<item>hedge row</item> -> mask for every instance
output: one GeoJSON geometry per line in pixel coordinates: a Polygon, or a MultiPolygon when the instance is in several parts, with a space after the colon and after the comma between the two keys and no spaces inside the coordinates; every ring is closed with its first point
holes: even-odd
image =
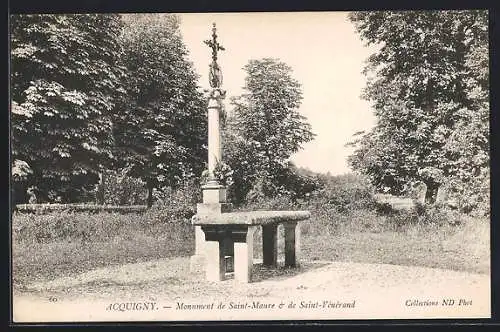
{"type": "Polygon", "coordinates": [[[146,205],[133,205],[123,206],[107,205],[85,204],[20,204],[16,206],[15,210],[20,213],[30,213],[41,214],[59,211],[84,212],[96,213],[103,212],[135,213],[138,213],[146,211],[147,207],[146,205]]]}

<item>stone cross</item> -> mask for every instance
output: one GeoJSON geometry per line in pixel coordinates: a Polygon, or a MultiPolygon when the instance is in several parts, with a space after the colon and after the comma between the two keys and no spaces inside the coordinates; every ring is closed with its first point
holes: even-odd
{"type": "Polygon", "coordinates": [[[213,23],[212,34],[212,39],[206,40],[203,42],[207,45],[212,49],[212,61],[210,65],[209,78],[209,83],[212,88],[220,88],[222,84],[222,73],[219,66],[217,62],[217,52],[225,50],[223,46],[219,44],[217,40],[216,27],[215,23],[213,23]]]}
{"type": "MultiPolygon", "coordinates": [[[[222,81],[222,74],[217,62],[217,52],[224,49],[217,41],[215,22],[212,29],[212,39],[203,41],[212,49],[212,62],[210,65],[210,74],[209,78],[211,89],[208,94],[208,176],[208,180],[206,184],[202,186],[203,202],[197,204],[197,214],[202,215],[220,214],[231,210],[232,206],[227,200],[226,188],[221,184],[215,176],[215,170],[218,163],[222,162],[222,140],[220,126],[220,115],[222,108],[222,101],[225,97],[225,91],[221,89],[222,81]]],[[[197,269],[199,262],[203,260],[203,255],[205,251],[205,236],[199,225],[195,227],[195,254],[191,258],[191,269],[197,269]]]]}
{"type": "Polygon", "coordinates": [[[217,24],[213,23],[212,34],[212,39],[210,40],[205,40],[204,43],[208,45],[212,50],[212,58],[213,62],[216,62],[217,60],[217,51],[221,50],[222,51],[226,49],[221,45],[218,43],[217,38],[216,29],[216,25],[217,24]]]}

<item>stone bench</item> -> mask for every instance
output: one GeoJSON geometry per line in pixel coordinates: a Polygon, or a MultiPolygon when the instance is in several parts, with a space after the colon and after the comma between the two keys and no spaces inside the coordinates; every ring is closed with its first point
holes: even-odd
{"type": "Polygon", "coordinates": [[[234,256],[234,276],[237,281],[244,282],[251,282],[253,261],[253,236],[257,227],[262,226],[263,262],[264,266],[277,266],[277,228],[279,224],[283,224],[285,231],[285,266],[296,266],[296,255],[298,244],[296,240],[297,223],[310,217],[309,211],[252,211],[250,212],[229,212],[217,214],[197,215],[193,216],[192,223],[196,226],[200,226],[205,236],[206,278],[210,281],[219,281],[225,279],[226,269],[224,247],[229,246],[234,256]]]}

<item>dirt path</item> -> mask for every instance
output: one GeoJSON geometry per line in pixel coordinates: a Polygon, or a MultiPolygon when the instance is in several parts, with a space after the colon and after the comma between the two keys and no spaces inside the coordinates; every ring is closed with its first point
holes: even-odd
{"type": "Polygon", "coordinates": [[[300,268],[272,270],[262,268],[260,264],[255,265],[254,282],[247,284],[238,284],[232,279],[217,283],[206,282],[202,273],[189,273],[189,258],[174,258],[93,270],[79,275],[30,284],[24,291],[14,290],[14,321],[95,321],[160,320],[170,321],[215,320],[307,319],[433,318],[467,318],[490,317],[490,275],[468,273],[445,270],[380,264],[370,264],[335,262],[304,262],[300,268]]]}

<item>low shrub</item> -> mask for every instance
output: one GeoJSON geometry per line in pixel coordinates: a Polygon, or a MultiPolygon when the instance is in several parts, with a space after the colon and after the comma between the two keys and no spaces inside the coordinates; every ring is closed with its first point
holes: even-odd
{"type": "Polygon", "coordinates": [[[395,212],[395,211],[393,207],[390,203],[386,202],[378,202],[378,201],[374,203],[374,209],[378,215],[389,215],[395,212]]]}
{"type": "Polygon", "coordinates": [[[250,202],[245,203],[237,207],[237,209],[242,210],[295,210],[299,209],[300,205],[290,197],[286,195],[282,195],[275,197],[271,198],[265,197],[256,197],[250,202]]]}
{"type": "Polygon", "coordinates": [[[127,206],[117,207],[117,211],[132,209],[129,214],[121,214],[113,210],[105,211],[106,205],[91,213],[87,211],[75,211],[71,210],[61,211],[54,211],[45,215],[27,215],[17,214],[13,217],[23,237],[35,238],[37,242],[45,242],[55,240],[66,240],[103,241],[116,235],[131,236],[135,234],[176,234],[183,238],[193,228],[189,220],[196,212],[196,203],[199,199],[198,187],[187,184],[182,187],[174,190],[166,188],[151,209],[147,209],[143,206],[139,206],[134,213],[134,207],[127,206]]]}
{"type": "Polygon", "coordinates": [[[386,216],[387,225],[396,229],[400,229],[406,226],[417,225],[425,225],[444,226],[449,225],[453,226],[461,224],[466,216],[458,211],[456,210],[452,210],[443,206],[415,204],[413,208],[406,210],[385,209],[382,214],[386,216]]]}
{"type": "Polygon", "coordinates": [[[100,213],[94,214],[84,213],[57,212],[41,215],[31,214],[14,214],[12,222],[12,276],[14,285],[25,285],[37,280],[52,279],[61,276],[68,276],[97,268],[120,264],[132,263],[170,257],[190,256],[194,251],[194,227],[188,222],[181,221],[168,223],[161,222],[161,218],[151,218],[152,214],[136,214],[100,213]]]}
{"type": "Polygon", "coordinates": [[[318,235],[323,234],[336,234],[347,229],[380,231],[385,218],[379,218],[375,212],[376,202],[373,196],[373,187],[362,178],[352,175],[340,176],[330,177],[323,181],[323,186],[301,199],[295,199],[285,194],[270,198],[263,195],[256,195],[252,200],[241,205],[237,209],[244,210],[308,210],[311,214],[311,218],[307,221],[302,223],[302,230],[304,234],[318,235]]]}
{"type": "Polygon", "coordinates": [[[102,173],[102,180],[97,189],[97,201],[99,204],[116,205],[142,205],[146,204],[147,195],[147,191],[145,183],[142,180],[134,178],[121,174],[123,172],[108,170],[102,173]]]}
{"type": "Polygon", "coordinates": [[[13,240],[20,242],[24,241],[31,242],[44,243],[58,241],[96,241],[103,240],[118,234],[125,224],[135,222],[140,215],[136,214],[121,215],[117,213],[102,212],[97,214],[84,212],[60,211],[46,214],[25,214],[13,213],[12,222],[13,240]]]}
{"type": "Polygon", "coordinates": [[[338,234],[344,232],[364,232],[368,231],[375,232],[379,232],[385,229],[385,218],[378,216],[375,211],[367,209],[361,209],[343,213],[339,212],[332,206],[324,205],[324,206],[307,209],[311,212],[311,217],[309,221],[304,223],[304,231],[313,235],[338,234]]]}
{"type": "Polygon", "coordinates": [[[176,222],[187,222],[196,212],[196,204],[202,201],[202,192],[199,185],[193,181],[189,181],[177,188],[163,188],[155,192],[156,203],[146,213],[149,218],[153,218],[159,222],[169,223],[176,222]]]}
{"type": "Polygon", "coordinates": [[[420,206],[418,213],[421,219],[421,223],[427,224],[442,225],[450,225],[454,226],[462,224],[468,217],[464,214],[456,210],[453,210],[443,206],[425,205],[427,206],[420,206]]]}
{"type": "Polygon", "coordinates": [[[309,196],[308,201],[314,206],[327,205],[330,209],[334,209],[338,212],[343,213],[347,213],[361,209],[372,210],[375,206],[376,202],[374,198],[374,190],[370,183],[364,179],[364,178],[352,175],[334,177],[321,188],[315,191],[309,196]]]}
{"type": "Polygon", "coordinates": [[[138,234],[180,234],[184,236],[193,229],[190,221],[193,211],[180,210],[176,211],[171,211],[160,208],[149,209],[146,213],[136,213],[124,214],[105,212],[96,213],[60,211],[44,214],[28,214],[14,213],[12,217],[12,230],[13,240],[18,242],[45,243],[60,241],[78,241],[87,242],[106,241],[116,236],[134,236],[138,234]]]}

